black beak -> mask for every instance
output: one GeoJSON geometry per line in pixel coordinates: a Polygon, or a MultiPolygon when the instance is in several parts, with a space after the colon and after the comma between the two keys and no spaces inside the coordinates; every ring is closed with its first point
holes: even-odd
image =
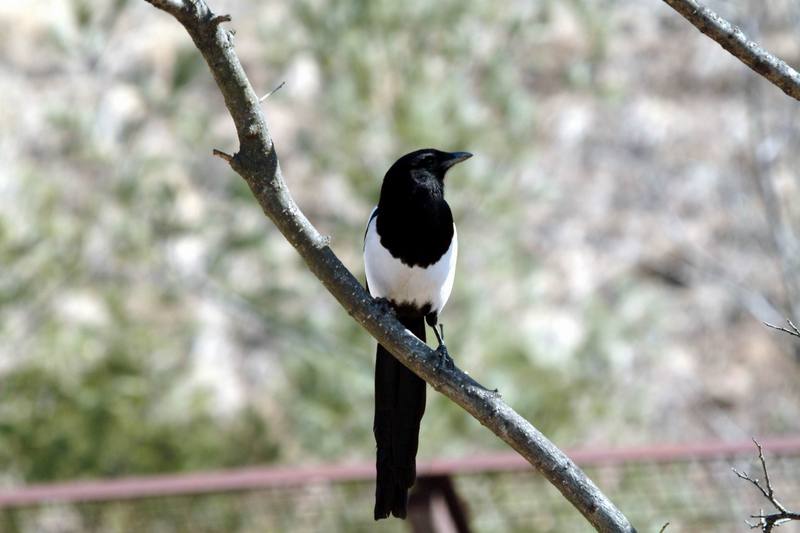
{"type": "Polygon", "coordinates": [[[454,152],[447,154],[446,158],[442,164],[443,168],[446,170],[457,164],[466,160],[470,158],[473,154],[466,152],[454,152]]]}

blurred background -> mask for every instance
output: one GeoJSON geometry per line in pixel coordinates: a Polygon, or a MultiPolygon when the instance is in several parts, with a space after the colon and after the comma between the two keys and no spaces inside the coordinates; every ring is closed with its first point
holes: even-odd
{"type": "MultiPolygon", "coordinates": [[[[348,267],[363,280],[361,247],[364,225],[387,167],[404,152],[427,146],[476,154],[448,178],[448,195],[462,242],[455,288],[442,320],[457,364],[490,387],[564,449],[596,450],[791,437],[800,434],[800,344],[760,323],[800,319],[799,105],[740,63],[658,0],[454,1],[213,0],[213,11],[232,14],[238,54],[260,95],[287,81],[264,105],[285,176],[297,202],[348,267]]],[[[262,213],[246,186],[210,149],[237,150],[234,127],[205,64],[178,22],[141,0],[0,0],[0,92],[0,486],[214,470],[255,465],[291,467],[372,463],[373,340],[342,311],[262,213]]],[[[371,522],[372,484],[364,479],[272,490],[97,503],[37,503],[0,510],[1,531],[407,531],[402,521],[371,522]]],[[[672,521],[669,531],[746,531],[743,519],[765,505],[729,472],[732,462],[713,458],[702,462],[613,468],[597,482],[645,532],[672,521]],[[690,472],[707,472],[701,485],[690,472]]],[[[454,477],[475,531],[589,531],[589,526],[534,474],[477,473],[454,477]]],[[[422,430],[420,460],[477,457],[509,450],[495,436],[443,397],[431,392],[422,430]]],[[[800,65],[800,5],[790,0],[712,0],[707,4],[792,65],[800,65]]],[[[799,500],[800,448],[774,464],[773,479],[786,504],[799,500]]],[[[738,460],[752,469],[754,450],[738,460]]]]}

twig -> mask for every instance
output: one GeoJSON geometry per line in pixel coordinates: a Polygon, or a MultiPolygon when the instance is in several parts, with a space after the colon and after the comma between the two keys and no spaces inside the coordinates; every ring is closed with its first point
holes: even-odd
{"type": "Polygon", "coordinates": [[[279,90],[284,86],[286,82],[282,81],[280,84],[266,94],[260,98],[259,99],[259,103],[263,102],[272,95],[279,90]]]}
{"type": "Polygon", "coordinates": [[[787,319],[787,323],[791,328],[791,330],[784,327],[779,326],[771,324],[767,322],[763,322],[765,326],[780,331],[784,332],[788,334],[796,337],[800,337],[800,331],[798,328],[791,320],[787,319]]]}
{"type": "Polygon", "coordinates": [[[680,14],[702,32],[718,43],[729,52],[756,72],[778,87],[785,93],[796,100],[800,100],[800,74],[786,63],[762,48],[755,42],[751,40],[737,27],[728,22],[713,11],[694,0],[662,0],[680,14]]]}
{"type": "Polygon", "coordinates": [[[226,15],[214,15],[210,21],[210,24],[215,25],[222,24],[220,23],[226,22],[230,22],[232,19],[230,15],[228,14],[224,14],[226,15]]]}
{"type": "Polygon", "coordinates": [[[231,163],[233,158],[233,156],[222,151],[217,149],[213,149],[211,154],[222,159],[229,163],[231,163]]]}
{"type": "Polygon", "coordinates": [[[328,242],[306,218],[294,201],[284,181],[275,149],[257,98],[224,29],[208,23],[213,17],[204,0],[163,1],[146,0],[172,14],[185,28],[208,64],[235,125],[240,146],[238,151],[230,160],[231,167],[245,179],[265,213],[304,259],[308,267],[353,318],[401,362],[499,436],[548,479],[597,530],[602,532],[631,533],[636,532],[627,519],[582,471],[560,450],[532,425],[505,403],[498,395],[479,386],[458,368],[449,369],[437,364],[439,356],[424,343],[408,332],[398,320],[369,295],[328,246],[328,242]]]}
{"type": "Polygon", "coordinates": [[[800,521],[800,513],[791,512],[784,507],[775,497],[764,456],[762,447],[756,439],[752,439],[757,448],[759,459],[764,476],[764,483],[762,484],[760,480],[742,472],[734,468],[731,469],[738,477],[749,482],[756,487],[759,491],[772,505],[779,512],[773,513],[764,513],[763,509],[758,514],[750,515],[750,518],[755,518],[759,520],[756,524],[745,520],[745,523],[752,529],[761,528],[763,533],[769,533],[776,527],[787,522],[796,520],[800,521]]]}
{"type": "Polygon", "coordinates": [[[670,524],[670,522],[666,522],[659,531],[659,533],[664,533],[670,524]]]}
{"type": "Polygon", "coordinates": [[[184,6],[184,2],[181,0],[145,0],[153,5],[158,8],[171,13],[172,14],[177,11],[181,10],[184,6]]]}

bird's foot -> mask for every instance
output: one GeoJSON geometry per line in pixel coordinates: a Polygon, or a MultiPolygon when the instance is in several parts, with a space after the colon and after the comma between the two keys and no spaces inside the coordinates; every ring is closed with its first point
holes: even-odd
{"type": "Polygon", "coordinates": [[[455,367],[454,362],[447,349],[444,343],[443,325],[441,323],[431,326],[436,336],[438,343],[438,347],[435,352],[439,355],[439,360],[436,367],[440,369],[445,368],[450,371],[455,367]]]}
{"type": "Polygon", "coordinates": [[[435,351],[439,357],[437,364],[437,368],[442,369],[452,370],[455,368],[455,364],[446,347],[442,342],[435,351]]]}

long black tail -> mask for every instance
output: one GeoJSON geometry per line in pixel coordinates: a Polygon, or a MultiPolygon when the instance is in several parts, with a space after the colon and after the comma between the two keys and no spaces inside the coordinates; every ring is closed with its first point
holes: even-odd
{"type": "MultiPolygon", "coordinates": [[[[373,429],[377,446],[377,481],[374,514],[375,521],[387,517],[390,513],[399,518],[406,518],[408,491],[414,483],[416,475],[416,457],[420,424],[425,409],[426,393],[426,382],[409,370],[379,344],[377,348],[375,382],[375,413],[373,429]]],[[[401,322],[415,335],[425,342],[425,318],[411,318],[401,317],[401,322]]]]}

